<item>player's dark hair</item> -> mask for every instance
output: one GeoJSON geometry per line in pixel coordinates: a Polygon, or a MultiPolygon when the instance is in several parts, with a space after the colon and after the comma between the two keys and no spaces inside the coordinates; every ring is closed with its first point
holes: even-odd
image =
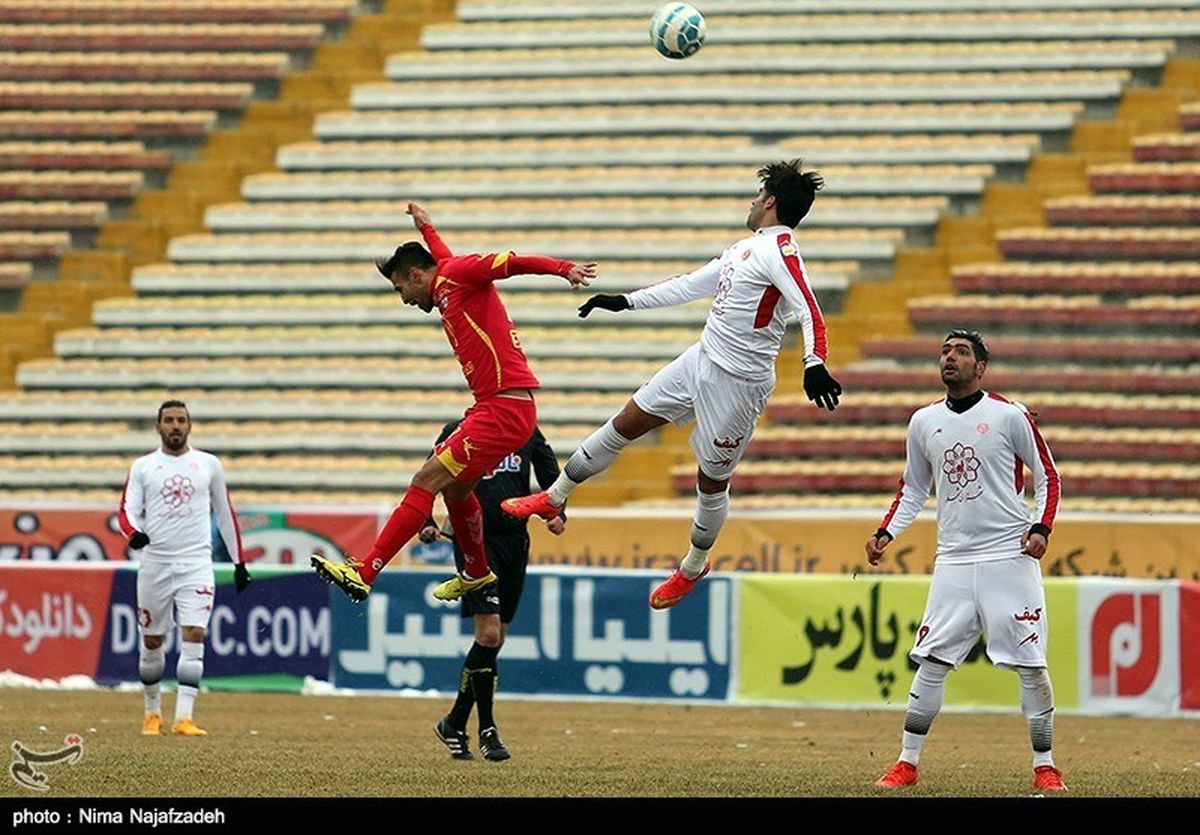
{"type": "Polygon", "coordinates": [[[965,329],[952,329],[943,340],[943,344],[947,341],[953,338],[959,338],[971,342],[974,357],[976,361],[989,361],[990,353],[982,336],[979,332],[965,329]]]}
{"type": "Polygon", "coordinates": [[[808,213],[814,201],[817,192],[823,188],[824,182],[820,174],[814,171],[804,172],[800,171],[804,160],[796,159],[789,161],[781,161],[765,165],[757,173],[766,192],[776,198],[776,211],[780,222],[794,229],[808,213]]]}
{"type": "Polygon", "coordinates": [[[421,244],[411,240],[398,247],[390,258],[376,262],[377,268],[381,275],[389,280],[395,272],[399,271],[402,276],[406,274],[408,269],[412,267],[424,268],[436,266],[436,261],[427,249],[421,244]]]}
{"type": "MultiPolygon", "coordinates": [[[[170,399],[162,403],[158,410],[156,422],[161,423],[163,412],[169,408],[183,408],[187,412],[188,408],[184,402],[176,399],[170,399]]],[[[190,419],[190,411],[189,413],[189,421],[190,419]]]]}

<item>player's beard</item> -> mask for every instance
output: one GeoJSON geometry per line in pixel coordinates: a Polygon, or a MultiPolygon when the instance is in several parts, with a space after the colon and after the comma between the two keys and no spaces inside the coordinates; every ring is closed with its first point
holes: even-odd
{"type": "Polygon", "coordinates": [[[188,439],[188,433],[178,434],[179,435],[167,434],[162,434],[162,439],[164,447],[171,451],[180,451],[186,447],[188,439]]]}

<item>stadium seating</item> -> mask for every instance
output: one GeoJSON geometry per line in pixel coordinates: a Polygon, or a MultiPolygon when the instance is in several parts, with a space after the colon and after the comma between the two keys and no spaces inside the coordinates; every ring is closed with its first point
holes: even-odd
{"type": "MultiPolygon", "coordinates": [[[[1062,462],[1069,507],[1196,508],[1200,417],[1195,331],[1200,322],[1196,186],[1200,144],[1164,119],[1155,83],[1176,76],[1180,42],[1200,36],[1200,11],[1171,0],[709,0],[710,37],[700,60],[665,62],[645,45],[645,4],[462,0],[456,21],[426,27],[420,51],[398,52],[345,82],[346,102],[323,108],[331,81],[290,75],[291,56],[353,21],[354,0],[218,0],[204,5],[173,0],[13,0],[0,11],[0,233],[0,252],[30,251],[35,239],[51,254],[106,216],[96,200],[125,200],[164,173],[164,145],[194,142],[276,87],[311,91],[312,109],[285,103],[262,111],[305,129],[273,154],[224,138],[220,187],[210,187],[211,168],[174,167],[168,177],[203,194],[189,209],[199,226],[160,229],[164,257],[140,257],[131,277],[135,298],[98,298],[89,316],[54,336],[55,357],[25,361],[16,373],[22,392],[0,402],[0,477],[39,495],[91,495],[119,484],[130,455],[153,440],[146,419],[168,391],[188,401],[197,419],[196,442],[223,454],[239,495],[321,501],[393,498],[445,419],[459,415],[467,397],[436,320],[399,305],[371,264],[413,233],[403,203],[423,200],[455,251],[519,250],[601,262],[600,292],[623,292],[703,264],[740,235],[758,164],[798,156],[822,171],[828,186],[799,235],[810,275],[830,320],[835,363],[848,395],[832,417],[799,395],[791,346],[781,367],[780,388],[735,484],[740,507],[884,506],[900,472],[906,418],[939,393],[932,360],[945,327],[972,323],[986,330],[997,358],[988,383],[1031,405],[1062,462]],[[912,247],[942,247],[960,242],[925,275],[912,247]],[[1085,134],[1104,137],[1089,165],[1070,155],[1085,134]],[[71,434],[62,421],[99,420],[96,432],[71,434]]],[[[544,385],[539,411],[551,441],[565,453],[665,361],[695,340],[705,304],[579,321],[574,310],[584,297],[541,277],[506,281],[501,288],[544,385]]],[[[662,474],[658,454],[659,498],[692,495],[693,466],[662,474]]],[[[358,71],[377,57],[358,43],[328,45],[358,71]]],[[[1200,108],[1183,106],[1175,123],[1200,130],[1200,108]]],[[[28,281],[28,268],[0,271],[0,284],[28,281]]],[[[683,450],[678,430],[663,430],[661,444],[683,450]]]]}

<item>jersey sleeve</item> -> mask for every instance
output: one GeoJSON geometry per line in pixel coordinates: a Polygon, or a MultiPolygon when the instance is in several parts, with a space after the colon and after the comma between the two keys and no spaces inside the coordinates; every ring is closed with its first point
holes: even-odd
{"type": "Polygon", "coordinates": [[[519,255],[508,251],[481,255],[477,254],[457,257],[439,265],[439,271],[450,279],[463,284],[483,284],[517,275],[538,274],[565,277],[573,265],[572,261],[537,255],[519,255]]]}
{"type": "Polygon", "coordinates": [[[439,262],[454,257],[452,252],[442,239],[436,229],[432,224],[424,224],[419,229],[426,244],[434,260],[439,262]]]}
{"type": "Polygon", "coordinates": [[[118,524],[126,539],[139,531],[144,531],[144,489],[139,462],[135,461],[131,468],[122,491],[118,512],[118,524]]]}
{"type": "Polygon", "coordinates": [[[228,490],[225,473],[219,460],[214,455],[211,459],[210,497],[220,534],[233,562],[240,563],[244,561],[243,548],[240,528],[228,490]]]}
{"type": "Polygon", "coordinates": [[[909,421],[906,446],[906,467],[899,483],[899,489],[890,508],[883,518],[879,527],[888,532],[894,540],[915,520],[931,493],[933,485],[933,472],[931,463],[921,446],[920,435],[921,421],[917,412],[909,421]]]}
{"type": "Polygon", "coordinates": [[[783,232],[776,239],[777,257],[768,257],[768,277],[798,317],[805,346],[804,367],[826,363],[828,354],[827,330],[821,310],[804,265],[791,235],[783,232]]]}
{"type": "Polygon", "coordinates": [[[1043,525],[1047,535],[1053,528],[1061,496],[1061,483],[1053,457],[1033,418],[1022,405],[1014,403],[1016,414],[1011,421],[1012,431],[1011,442],[1016,453],[1030,469],[1033,475],[1036,525],[1043,525]]]}
{"type": "Polygon", "coordinates": [[[678,305],[713,296],[720,274],[721,259],[715,257],[712,261],[694,271],[669,278],[648,287],[626,294],[632,309],[648,309],[678,305]]]}

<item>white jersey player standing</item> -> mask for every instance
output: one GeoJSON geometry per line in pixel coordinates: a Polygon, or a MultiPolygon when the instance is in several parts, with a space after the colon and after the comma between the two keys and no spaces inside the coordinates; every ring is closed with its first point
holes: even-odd
{"type": "Polygon", "coordinates": [[[805,345],[804,389],[810,400],[831,411],[836,408],[842,387],[826,372],[827,341],[824,321],[792,231],[807,214],[823,181],[816,172],[801,172],[801,160],[770,164],[757,171],[762,185],[751,203],[746,225],[754,234],[733,244],[720,256],[695,271],[625,295],[595,295],[579,308],[584,318],[596,307],[616,312],[670,306],[710,297],[714,300],[700,339],[638,390],[619,413],[589,437],[570,458],[557,480],[547,491],[501,503],[505,512],[522,519],[534,514],[555,519],[568,496],[581,482],[605,470],[630,442],[670,421],[682,426],[694,419],[697,424],[689,440],[698,462],[698,505],[691,532],[691,548],[678,569],[650,594],[650,607],[663,610],[680,602],[709,570],[709,553],[727,517],[729,506],[728,481],[743,456],[775,384],[775,363],[782,344],[788,310],[798,317],[805,345]]]}
{"type": "Polygon", "coordinates": [[[1048,622],[1039,561],[1045,553],[1060,499],[1060,480],[1050,451],[1027,408],[981,388],[990,353],[980,333],[953,329],[941,347],[940,367],[947,398],[915,411],[908,425],[906,466],[896,499],[865,547],[869,563],[878,565],[889,543],[914,521],[933,489],[937,495],[938,544],[931,588],[910,657],[919,666],[909,694],[900,758],[875,785],[889,789],[916,784],[919,757],[930,726],[942,706],[947,674],[959,666],[984,632],[987,636],[987,654],[994,665],[1019,673],[1021,709],[1026,718],[1033,750],[1034,784],[1038,790],[1065,790],[1061,772],[1053,765],[1052,748],[1054,703],[1046,656],[1048,622]],[[1032,522],[1024,499],[1026,466],[1032,474],[1036,510],[1032,522]]]}
{"type": "Polygon", "coordinates": [[[159,735],[162,723],[160,684],[164,667],[164,637],[178,620],[182,638],[176,672],[178,687],[173,735],[206,736],[193,720],[194,703],[203,671],[204,640],[215,597],[211,518],[214,511],[222,540],[236,565],[235,580],[239,594],[251,580],[244,564],[240,531],[228,493],[224,470],[215,455],[188,447],[191,424],[186,404],[170,399],[159,407],[156,428],[162,440],[161,448],[137,459],[131,468],[120,502],[118,521],[131,549],[140,552],[137,585],[138,622],[142,637],[138,670],[144,687],[145,707],[143,735],[159,735]]]}

